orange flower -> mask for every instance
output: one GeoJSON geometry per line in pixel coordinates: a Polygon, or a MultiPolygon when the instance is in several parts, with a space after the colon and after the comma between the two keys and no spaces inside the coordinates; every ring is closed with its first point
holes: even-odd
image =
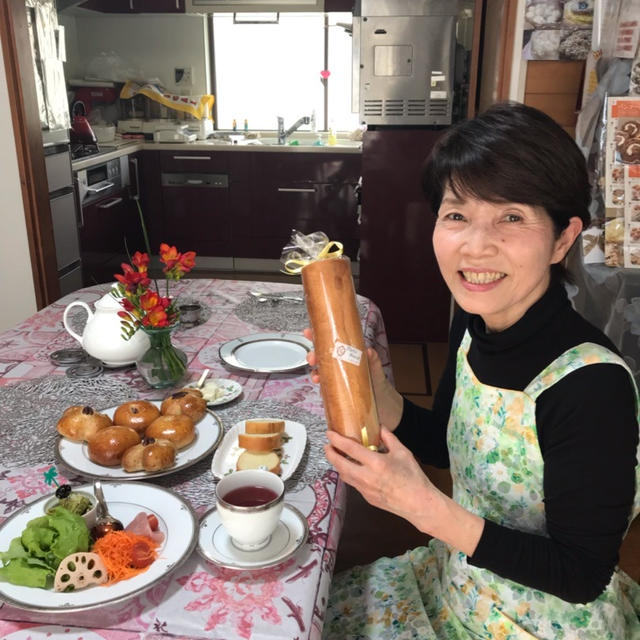
{"type": "Polygon", "coordinates": [[[170,246],[163,242],[160,246],[160,259],[166,266],[164,270],[166,272],[172,269],[178,262],[180,255],[175,246],[170,246]]]}
{"type": "Polygon", "coordinates": [[[149,311],[143,320],[143,324],[147,326],[158,327],[165,327],[169,326],[169,323],[167,315],[165,311],[161,306],[158,306],[153,309],[149,311]]]}
{"type": "Polygon", "coordinates": [[[160,305],[160,298],[159,294],[151,290],[147,290],[140,298],[140,306],[142,310],[147,311],[151,311],[160,305]]]}
{"type": "Polygon", "coordinates": [[[190,272],[195,265],[195,261],[196,253],[192,251],[188,251],[180,255],[179,262],[180,270],[184,273],[190,272]]]}
{"type": "Polygon", "coordinates": [[[149,261],[150,261],[148,254],[136,251],[132,257],[132,264],[137,268],[139,273],[146,273],[148,270],[149,261]]]}

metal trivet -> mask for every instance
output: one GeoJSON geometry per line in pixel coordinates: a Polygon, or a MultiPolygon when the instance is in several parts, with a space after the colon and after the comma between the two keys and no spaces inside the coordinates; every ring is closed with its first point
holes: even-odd
{"type": "Polygon", "coordinates": [[[86,378],[92,378],[100,375],[103,371],[103,366],[93,359],[93,361],[83,363],[69,367],[66,371],[66,376],[73,379],[86,378]]]}
{"type": "Polygon", "coordinates": [[[64,367],[82,363],[86,361],[89,355],[82,349],[78,348],[68,348],[55,351],[49,356],[50,361],[57,366],[64,367]]]}

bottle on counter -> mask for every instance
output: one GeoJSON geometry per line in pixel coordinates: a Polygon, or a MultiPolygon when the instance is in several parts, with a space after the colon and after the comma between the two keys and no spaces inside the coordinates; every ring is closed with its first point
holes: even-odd
{"type": "Polygon", "coordinates": [[[236,119],[233,119],[232,124],[232,131],[236,132],[237,130],[237,124],[236,119]]]}
{"type": "Polygon", "coordinates": [[[244,132],[247,133],[248,131],[248,120],[246,117],[244,120],[244,132]]]}

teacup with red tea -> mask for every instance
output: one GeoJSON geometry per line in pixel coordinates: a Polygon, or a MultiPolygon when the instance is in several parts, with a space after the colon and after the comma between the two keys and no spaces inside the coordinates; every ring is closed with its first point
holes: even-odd
{"type": "Polygon", "coordinates": [[[256,551],[265,547],[270,541],[280,519],[284,503],[284,483],[280,477],[266,470],[240,470],[221,478],[216,487],[217,510],[222,523],[235,547],[243,551],[256,551]]]}

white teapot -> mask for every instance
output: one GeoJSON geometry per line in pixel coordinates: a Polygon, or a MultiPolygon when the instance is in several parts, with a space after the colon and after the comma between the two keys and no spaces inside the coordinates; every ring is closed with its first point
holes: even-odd
{"type": "Polygon", "coordinates": [[[63,315],[63,324],[68,333],[78,341],[89,355],[101,361],[106,367],[119,367],[135,363],[150,347],[149,337],[140,329],[127,341],[122,335],[121,318],[117,313],[123,309],[116,298],[108,293],[95,303],[95,314],[84,301],[74,301],[67,306],[63,315]],[[82,337],[72,330],[67,321],[68,312],[75,306],[81,306],[88,312],[88,319],[82,337]]]}

